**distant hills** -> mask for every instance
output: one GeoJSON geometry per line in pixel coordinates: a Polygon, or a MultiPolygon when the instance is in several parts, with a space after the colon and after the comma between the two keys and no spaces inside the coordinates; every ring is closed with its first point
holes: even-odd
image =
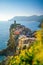
{"type": "Polygon", "coordinates": [[[43,15],[37,16],[38,15],[34,15],[32,16],[18,16],[14,17],[11,19],[9,20],[12,21],[16,20],[19,21],[41,21],[43,19],[43,15]]]}

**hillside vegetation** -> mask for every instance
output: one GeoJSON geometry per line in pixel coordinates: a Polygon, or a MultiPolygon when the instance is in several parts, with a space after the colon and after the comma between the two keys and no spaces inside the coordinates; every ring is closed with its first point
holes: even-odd
{"type": "MultiPolygon", "coordinates": [[[[4,65],[43,65],[43,25],[40,25],[40,30],[38,30],[35,32],[35,36],[36,40],[32,43],[30,47],[23,49],[21,49],[19,54],[15,55],[8,56],[5,62],[4,61],[4,65]]],[[[1,63],[1,65],[2,65],[2,64],[1,63]]]]}

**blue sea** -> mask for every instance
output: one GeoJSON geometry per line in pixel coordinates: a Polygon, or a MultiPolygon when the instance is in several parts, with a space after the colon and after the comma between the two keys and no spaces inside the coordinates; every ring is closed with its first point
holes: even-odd
{"type": "MultiPolygon", "coordinates": [[[[9,21],[5,22],[7,21],[3,22],[0,21],[0,50],[2,50],[6,48],[7,46],[7,42],[9,38],[9,31],[10,25],[14,23],[13,21],[9,21]]],[[[26,26],[27,27],[33,31],[40,29],[38,28],[39,22],[33,21],[18,21],[16,22],[26,26]]],[[[4,59],[4,56],[0,56],[0,61],[4,59]]]]}

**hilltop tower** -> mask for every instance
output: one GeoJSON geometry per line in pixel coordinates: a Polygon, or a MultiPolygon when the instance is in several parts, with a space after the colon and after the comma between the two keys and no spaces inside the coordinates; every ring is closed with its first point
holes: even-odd
{"type": "Polygon", "coordinates": [[[16,24],[16,20],[14,20],[14,24],[16,24]]]}

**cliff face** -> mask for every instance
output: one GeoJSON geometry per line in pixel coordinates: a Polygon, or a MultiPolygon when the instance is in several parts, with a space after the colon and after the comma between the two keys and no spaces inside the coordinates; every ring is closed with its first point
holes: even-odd
{"type": "MultiPolygon", "coordinates": [[[[11,50],[15,50],[16,53],[16,49],[18,45],[19,41],[19,37],[23,35],[26,36],[28,33],[28,36],[30,32],[31,34],[31,30],[22,25],[18,24],[17,25],[15,21],[14,24],[13,23],[10,27],[10,37],[8,41],[8,46],[10,46],[11,50]]],[[[21,43],[20,42],[20,44],[21,44],[21,43]]]]}
{"type": "Polygon", "coordinates": [[[7,46],[7,48],[1,51],[0,50],[0,55],[6,55],[4,56],[14,55],[16,51],[16,49],[18,45],[19,40],[18,40],[20,36],[25,35],[25,37],[28,33],[29,36],[31,32],[31,30],[27,28],[23,25],[17,24],[15,20],[14,22],[15,23],[11,25],[10,28],[10,34],[7,46]]]}

